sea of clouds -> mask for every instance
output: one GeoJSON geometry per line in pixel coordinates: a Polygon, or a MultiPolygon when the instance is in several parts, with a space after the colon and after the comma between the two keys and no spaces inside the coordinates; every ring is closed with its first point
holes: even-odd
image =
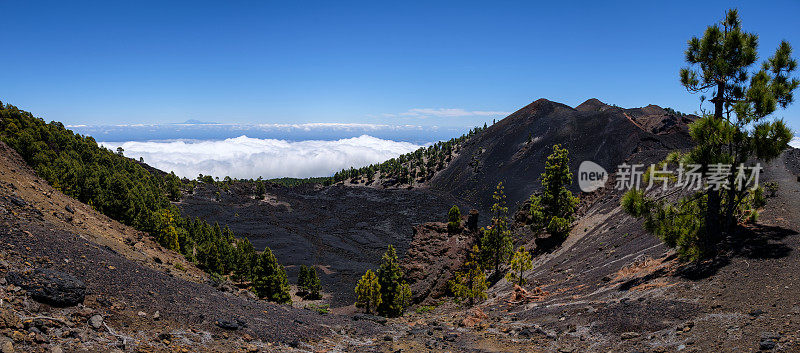
{"type": "Polygon", "coordinates": [[[795,136],[789,143],[789,145],[796,148],[800,148],[800,137],[795,136]]]}
{"type": "Polygon", "coordinates": [[[99,143],[112,151],[122,146],[125,156],[136,159],[143,158],[146,163],[164,171],[173,171],[180,177],[194,178],[201,174],[219,177],[229,176],[242,179],[263,177],[264,178],[329,176],[340,170],[351,167],[359,167],[381,162],[415,150],[422,146],[414,143],[381,139],[367,135],[336,140],[317,140],[291,141],[276,139],[262,139],[243,136],[221,140],[177,140],[110,142],[99,143]]]}

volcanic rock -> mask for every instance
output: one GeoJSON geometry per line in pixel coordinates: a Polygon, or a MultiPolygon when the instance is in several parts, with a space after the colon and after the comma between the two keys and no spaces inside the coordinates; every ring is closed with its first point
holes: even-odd
{"type": "Polygon", "coordinates": [[[400,261],[407,281],[411,289],[413,302],[419,303],[429,298],[438,298],[445,294],[448,282],[463,263],[475,234],[467,231],[456,234],[449,234],[445,223],[437,222],[430,222],[413,227],[414,236],[406,256],[400,261]]]}
{"type": "Polygon", "coordinates": [[[84,283],[71,275],[63,272],[47,269],[37,269],[33,271],[21,272],[11,272],[5,277],[9,282],[23,288],[29,292],[34,300],[57,307],[62,307],[73,306],[83,302],[86,294],[86,287],[84,283]]]}

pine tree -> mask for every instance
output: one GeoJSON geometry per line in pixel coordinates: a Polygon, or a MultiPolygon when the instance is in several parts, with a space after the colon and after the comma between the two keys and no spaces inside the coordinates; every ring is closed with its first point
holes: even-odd
{"type": "Polygon", "coordinates": [[[321,299],[321,284],[320,279],[316,270],[314,267],[309,267],[307,271],[307,290],[308,294],[307,297],[312,300],[321,299]]]}
{"type": "Polygon", "coordinates": [[[259,200],[263,200],[265,197],[266,193],[266,189],[264,181],[263,182],[260,178],[255,182],[256,184],[256,198],[259,200]]]}
{"type": "MultiPolygon", "coordinates": [[[[764,120],[780,107],[785,108],[793,102],[793,92],[800,84],[797,78],[791,77],[798,63],[791,57],[792,49],[788,42],[782,41],[773,56],[764,61],[759,69],[751,69],[758,57],[758,36],[742,30],[737,10],[729,10],[721,23],[710,25],[701,38],[693,37],[688,43],[685,58],[690,66],[680,71],[680,81],[690,93],[712,92],[713,114],[705,114],[690,125],[690,136],[697,145],[687,154],[671,154],[666,163],[701,164],[706,181],[713,165],[728,164],[734,168],[755,158],[765,162],[778,157],[788,146],[793,134],[782,120],[764,120]]],[[[678,248],[678,253],[683,259],[694,260],[715,255],[724,234],[733,230],[743,210],[751,209],[748,218],[753,218],[759,196],[747,188],[734,187],[737,174],[735,170],[727,177],[728,189],[707,188],[673,203],[646,198],[640,190],[630,190],[621,201],[626,212],[645,219],[645,227],[670,245],[678,248]]],[[[706,99],[705,95],[701,95],[701,107],[706,99]]]]}
{"type": "Polygon", "coordinates": [[[259,258],[258,264],[254,270],[253,288],[256,294],[261,298],[280,303],[291,303],[288,281],[284,267],[278,263],[270,248],[266,248],[261,254],[259,258]]]}
{"type": "Polygon", "coordinates": [[[545,171],[541,176],[542,192],[541,196],[531,195],[530,213],[533,219],[532,228],[536,231],[545,229],[552,235],[561,239],[566,238],[571,228],[578,200],[567,188],[572,184],[572,174],[569,168],[568,150],[557,144],[553,146],[553,152],[546,158],[545,171]]]}
{"type": "Polygon", "coordinates": [[[454,204],[448,212],[448,233],[456,233],[460,230],[461,226],[461,217],[459,208],[454,204]]]}
{"type": "Polygon", "coordinates": [[[381,289],[381,302],[377,308],[377,314],[388,317],[397,317],[401,315],[405,307],[402,301],[402,286],[406,283],[403,279],[403,273],[400,267],[395,249],[392,245],[389,245],[387,250],[382,259],[382,263],[377,273],[378,279],[381,289]]]}
{"type": "Polygon", "coordinates": [[[159,228],[156,233],[156,238],[157,242],[166,248],[171,250],[178,251],[179,249],[178,232],[176,228],[174,216],[168,209],[161,209],[158,213],[158,218],[159,228]]]}
{"type": "Polygon", "coordinates": [[[398,299],[399,305],[403,308],[410,307],[412,298],[412,293],[410,287],[407,283],[403,282],[400,286],[398,295],[398,299]]]}
{"type": "Polygon", "coordinates": [[[511,269],[506,275],[506,279],[510,282],[515,283],[520,286],[522,286],[526,283],[526,279],[523,276],[523,272],[530,270],[532,267],[532,262],[530,254],[528,251],[525,251],[524,247],[520,247],[514,254],[511,261],[510,265],[511,269]]]}
{"type": "Polygon", "coordinates": [[[181,182],[179,178],[172,172],[165,177],[165,188],[168,195],[170,201],[180,201],[181,193],[181,182]]]}
{"type": "Polygon", "coordinates": [[[247,238],[236,239],[236,259],[234,269],[233,269],[235,278],[239,281],[245,281],[251,278],[255,261],[257,261],[257,255],[251,242],[247,238]]]}
{"type": "Polygon", "coordinates": [[[367,270],[367,271],[358,282],[355,289],[356,299],[355,307],[360,308],[364,308],[367,314],[371,314],[373,309],[378,307],[382,303],[381,287],[378,281],[378,278],[372,270],[367,270]]]}
{"type": "Polygon", "coordinates": [[[321,287],[318,275],[314,267],[310,266],[301,265],[298,277],[298,284],[299,294],[302,294],[305,299],[319,299],[321,287]]]}
{"type": "Polygon", "coordinates": [[[299,269],[297,286],[298,290],[298,295],[302,296],[306,294],[307,294],[307,287],[308,277],[307,268],[305,265],[301,265],[299,269]]]}
{"type": "Polygon", "coordinates": [[[469,300],[469,304],[473,306],[476,299],[486,299],[486,291],[488,287],[485,275],[479,261],[480,251],[477,245],[473,245],[471,252],[467,255],[467,259],[462,267],[462,271],[457,272],[454,278],[448,282],[450,290],[456,297],[469,300]]]}
{"type": "Polygon", "coordinates": [[[506,262],[511,254],[513,247],[511,233],[508,227],[508,220],[506,215],[508,211],[506,204],[506,197],[504,193],[504,187],[501,181],[497,186],[493,196],[495,202],[491,209],[493,216],[492,221],[492,225],[487,229],[482,230],[483,235],[480,241],[480,245],[484,262],[494,268],[495,273],[499,273],[500,265],[506,262]]]}

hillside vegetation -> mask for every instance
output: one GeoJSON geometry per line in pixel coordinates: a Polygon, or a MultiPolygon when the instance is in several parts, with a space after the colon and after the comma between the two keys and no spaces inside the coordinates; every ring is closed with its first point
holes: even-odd
{"type": "Polygon", "coordinates": [[[401,155],[396,158],[392,158],[384,162],[359,168],[344,169],[334,174],[332,178],[326,181],[327,185],[348,180],[355,184],[363,183],[369,184],[380,178],[385,186],[398,186],[407,184],[412,186],[416,183],[423,183],[433,177],[435,173],[445,168],[458,153],[464,143],[474,136],[487,128],[486,124],[482,127],[475,127],[462,136],[445,141],[440,141],[427,147],[423,147],[409,153],[401,155]]]}
{"type": "MultiPolygon", "coordinates": [[[[122,223],[151,234],[162,246],[179,252],[209,273],[226,275],[234,273],[238,279],[264,283],[266,277],[285,278],[283,267],[273,263],[264,263],[261,259],[275,259],[271,257],[258,256],[249,240],[236,238],[227,226],[213,225],[202,220],[183,217],[170,200],[179,200],[181,192],[181,182],[174,174],[150,173],[144,165],[98,145],[92,137],[75,134],[58,122],[47,123],[29,113],[9,104],[4,105],[0,101],[0,139],[18,152],[36,172],[56,189],[89,205],[96,210],[122,223]],[[264,271],[273,267],[276,271],[264,271]]],[[[272,299],[271,290],[262,290],[258,292],[272,299]]],[[[286,281],[277,280],[272,282],[281,283],[286,281]]]]}

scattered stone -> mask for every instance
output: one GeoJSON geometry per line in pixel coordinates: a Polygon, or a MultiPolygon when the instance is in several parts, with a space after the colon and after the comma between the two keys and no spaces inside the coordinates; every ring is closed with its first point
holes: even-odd
{"type": "Polygon", "coordinates": [[[160,318],[160,313],[161,312],[157,311],[153,314],[153,319],[155,320],[159,320],[160,318]]]}
{"type": "Polygon", "coordinates": [[[527,326],[520,329],[517,335],[522,337],[531,338],[537,336],[545,336],[551,339],[555,339],[557,336],[553,333],[545,331],[541,326],[537,325],[527,326]]]}
{"type": "Polygon", "coordinates": [[[425,343],[426,348],[433,350],[437,348],[438,344],[438,342],[434,339],[432,339],[428,341],[425,343]]]}
{"type": "Polygon", "coordinates": [[[775,348],[776,344],[777,343],[772,340],[766,339],[762,339],[759,344],[759,349],[764,350],[771,350],[775,348]]]}
{"type": "Polygon", "coordinates": [[[90,317],[89,322],[90,326],[95,329],[100,329],[103,325],[104,318],[100,315],[94,315],[90,317]]]}
{"type": "Polygon", "coordinates": [[[460,322],[460,326],[465,327],[473,327],[477,325],[489,317],[479,308],[474,308],[469,311],[464,319],[460,322]]]}
{"type": "Polygon", "coordinates": [[[63,353],[63,349],[59,346],[54,346],[50,348],[50,353],[63,353]]]}
{"type": "Polygon", "coordinates": [[[74,210],[70,205],[65,205],[65,210],[70,213],[73,214],[74,214],[75,211],[74,210]]]}
{"type": "Polygon", "coordinates": [[[0,351],[3,353],[14,353],[15,351],[13,344],[10,339],[5,338],[0,345],[0,351]]]}
{"type": "Polygon", "coordinates": [[[762,350],[771,350],[775,348],[777,344],[776,342],[780,340],[780,334],[771,332],[762,333],[760,342],[758,347],[762,350]]]}
{"type": "Polygon", "coordinates": [[[37,343],[49,343],[49,338],[40,333],[35,333],[33,337],[34,341],[37,343]]]}
{"type": "Polygon", "coordinates": [[[515,284],[514,289],[508,299],[508,302],[514,304],[523,304],[528,303],[534,301],[540,301],[544,299],[549,293],[544,291],[539,287],[533,288],[530,292],[520,286],[515,284]]]}
{"type": "Polygon", "coordinates": [[[27,203],[22,199],[17,196],[13,195],[10,195],[9,198],[10,202],[19,207],[23,207],[27,205],[27,203]]]}
{"type": "Polygon", "coordinates": [[[26,340],[26,336],[27,337],[23,332],[19,331],[13,331],[11,334],[11,339],[14,341],[22,341],[26,340]]]}
{"type": "Polygon", "coordinates": [[[86,294],[86,287],[84,283],[73,276],[69,274],[58,271],[47,269],[37,269],[33,271],[19,272],[11,272],[7,274],[6,279],[11,283],[20,287],[28,291],[34,300],[57,307],[64,307],[73,306],[83,302],[86,294]]]}
{"type": "Polygon", "coordinates": [[[0,308],[0,328],[22,328],[22,323],[18,316],[13,312],[4,308],[0,308]]]}
{"type": "Polygon", "coordinates": [[[351,318],[355,321],[362,320],[375,322],[381,324],[386,324],[388,320],[384,317],[373,315],[361,313],[357,313],[351,318]]]}
{"type": "Polygon", "coordinates": [[[621,334],[621,339],[626,340],[636,338],[641,336],[641,334],[637,332],[626,332],[621,334]]]}
{"type": "Polygon", "coordinates": [[[229,320],[219,319],[214,323],[219,327],[228,330],[238,330],[240,326],[235,320],[229,320]]]}
{"type": "Polygon", "coordinates": [[[147,315],[148,314],[142,311],[140,311],[136,314],[140,317],[146,317],[147,315]]]}

